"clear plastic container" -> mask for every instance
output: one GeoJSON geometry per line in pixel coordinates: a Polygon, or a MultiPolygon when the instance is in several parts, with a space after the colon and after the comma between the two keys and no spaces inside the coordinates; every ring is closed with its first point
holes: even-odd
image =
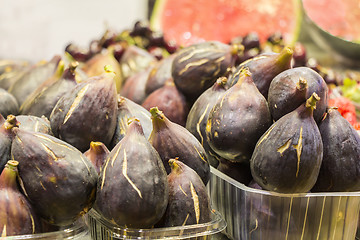
{"type": "Polygon", "coordinates": [[[0,237],[0,240],[46,240],[60,240],[64,239],[73,240],[91,240],[91,238],[87,221],[87,217],[83,216],[85,217],[83,217],[73,224],[65,228],[58,231],[37,234],[23,235],[4,237],[0,237]]]}
{"type": "Polygon", "coordinates": [[[212,213],[212,221],[204,224],[189,225],[185,226],[177,227],[162,228],[146,229],[136,229],[122,228],[115,225],[100,216],[95,210],[91,210],[88,215],[89,221],[90,230],[92,239],[96,240],[115,239],[148,239],[146,240],[155,239],[186,239],[209,240],[212,236],[222,231],[226,228],[226,223],[222,217],[215,209],[212,213]]]}
{"type": "Polygon", "coordinates": [[[321,239],[326,240],[354,240],[356,233],[358,222],[360,203],[360,192],[327,193],[283,194],[250,188],[238,182],[217,170],[211,167],[211,176],[208,187],[213,206],[225,219],[227,226],[225,233],[229,238],[237,240],[257,239],[258,240],[264,239],[309,240],[317,240],[321,239]]]}

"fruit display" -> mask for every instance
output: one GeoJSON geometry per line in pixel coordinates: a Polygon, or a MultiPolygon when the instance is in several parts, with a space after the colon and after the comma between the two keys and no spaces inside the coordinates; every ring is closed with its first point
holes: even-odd
{"type": "MultiPolygon", "coordinates": [[[[52,59],[29,66],[22,62],[0,62],[0,194],[11,195],[11,203],[0,197],[0,232],[5,236],[42,232],[66,228],[91,211],[108,223],[124,229],[159,229],[206,224],[213,220],[212,202],[207,187],[212,176],[211,169],[216,169],[235,181],[255,190],[261,189],[269,194],[295,194],[360,191],[360,125],[359,121],[360,101],[360,77],[343,72],[339,75],[308,57],[304,45],[293,38],[298,31],[298,13],[292,0],[285,6],[288,10],[286,17],[277,7],[272,14],[286,18],[291,24],[285,28],[264,26],[266,31],[239,26],[239,32],[216,33],[221,39],[209,34],[200,40],[195,36],[185,37],[168,30],[171,14],[160,23],[164,33],[152,29],[147,21],[137,21],[132,28],[117,32],[109,29],[98,39],[92,41],[86,50],[73,43],[66,45],[63,56],[55,55],[52,59]],[[13,210],[14,206],[19,210],[7,213],[8,209],[13,210]],[[15,224],[9,227],[10,218],[15,224]],[[275,32],[280,28],[284,33],[275,32]]],[[[277,203],[260,202],[247,199],[244,204],[251,207],[242,214],[250,220],[254,229],[275,218],[277,203]],[[251,210],[262,212],[254,220],[251,210]]],[[[178,8],[182,3],[165,0],[156,7],[178,8]]],[[[234,21],[241,11],[234,8],[221,22],[234,21]]],[[[264,21],[267,15],[259,10],[251,9],[259,14],[257,21],[264,21]]],[[[288,229],[296,229],[295,225],[288,224],[288,229]]],[[[214,1],[212,8],[221,1],[214,1]]],[[[225,11],[222,6],[217,12],[225,11]]]]}

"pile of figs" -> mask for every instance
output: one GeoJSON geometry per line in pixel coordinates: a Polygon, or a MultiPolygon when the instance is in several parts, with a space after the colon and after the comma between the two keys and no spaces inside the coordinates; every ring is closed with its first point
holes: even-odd
{"type": "Polygon", "coordinates": [[[180,47],[165,41],[161,33],[151,31],[144,22],[137,22],[133,28],[119,33],[107,30],[101,39],[92,41],[88,49],[81,49],[72,43],[66,47],[64,56],[54,56],[51,60],[32,64],[24,61],[0,60],[0,217],[0,230],[3,236],[38,233],[60,229],[72,224],[92,208],[112,224],[132,228],[172,227],[210,222],[211,218],[211,206],[206,186],[210,178],[210,166],[215,167],[242,183],[267,190],[285,193],[344,191],[360,191],[360,136],[335,108],[328,106],[329,91],[325,75],[308,65],[303,47],[285,47],[280,36],[275,34],[262,46],[254,33],[234,39],[230,44],[211,41],[180,47]]]}

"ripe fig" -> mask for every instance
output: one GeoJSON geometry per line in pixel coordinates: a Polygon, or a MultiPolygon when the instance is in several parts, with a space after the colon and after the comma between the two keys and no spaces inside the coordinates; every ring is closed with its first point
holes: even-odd
{"type": "Polygon", "coordinates": [[[174,84],[172,77],[166,81],[165,85],[151,93],[144,101],[142,105],[145,109],[149,110],[153,107],[159,107],[162,111],[169,119],[171,121],[185,127],[186,121],[187,116],[189,111],[189,106],[186,100],[184,95],[180,92],[174,84]]]}
{"type": "Polygon", "coordinates": [[[187,98],[196,100],[197,97],[208,88],[212,86],[219,77],[226,75],[229,70],[233,65],[238,52],[230,45],[214,41],[209,41],[207,42],[197,43],[179,50],[177,53],[172,65],[172,76],[176,86],[187,98]]]}
{"type": "Polygon", "coordinates": [[[251,72],[253,80],[256,86],[259,90],[262,95],[267,99],[270,84],[274,77],[283,71],[291,68],[291,63],[293,52],[291,48],[285,46],[280,53],[276,53],[272,52],[268,53],[263,53],[259,55],[249,59],[241,63],[236,69],[234,73],[230,78],[228,82],[229,86],[233,86],[238,81],[240,76],[243,69],[247,68],[251,72]]]}
{"type": "Polygon", "coordinates": [[[317,192],[337,192],[360,191],[360,136],[350,123],[344,118],[336,108],[328,108],[323,120],[319,124],[319,128],[323,144],[323,158],[318,178],[312,191],[317,192]]]}
{"type": "Polygon", "coordinates": [[[206,185],[210,177],[210,166],[207,160],[205,151],[200,142],[184,127],[169,120],[156,106],[150,109],[152,117],[153,130],[149,138],[149,141],[159,154],[162,160],[168,175],[171,171],[170,166],[167,164],[169,159],[178,157],[183,162],[194,170],[201,178],[205,185],[206,185]]]}
{"type": "Polygon", "coordinates": [[[1,237],[16,236],[14,235],[34,234],[40,232],[39,220],[32,207],[24,195],[19,190],[17,181],[18,173],[17,167],[19,163],[13,160],[9,160],[6,165],[0,176],[0,227],[1,237]]]}
{"type": "Polygon", "coordinates": [[[30,115],[39,117],[44,116],[49,119],[52,111],[57,102],[65,93],[69,91],[76,86],[75,74],[75,70],[78,65],[78,62],[72,62],[69,66],[63,73],[61,77],[54,82],[49,84],[48,86],[44,86],[38,93],[32,96],[25,101],[20,108],[21,114],[26,115],[30,115]]]}
{"type": "Polygon", "coordinates": [[[225,77],[219,77],[213,86],[201,94],[192,106],[189,113],[187,117],[186,128],[190,132],[199,140],[201,144],[204,148],[210,165],[217,168],[221,157],[212,150],[207,141],[206,136],[206,125],[208,118],[210,112],[213,107],[219,98],[220,98],[224,95],[227,89],[226,83],[228,79],[225,77]]]}
{"type": "Polygon", "coordinates": [[[45,116],[39,117],[28,115],[19,115],[15,117],[19,123],[19,128],[25,130],[36,132],[47,133],[45,134],[53,135],[52,131],[51,130],[50,123],[48,119],[45,116]]]}
{"type": "Polygon", "coordinates": [[[11,114],[16,115],[17,115],[19,111],[19,106],[15,97],[7,91],[1,88],[0,89],[0,114],[6,117],[7,116],[11,114]]]}
{"type": "Polygon", "coordinates": [[[50,116],[51,128],[55,136],[71,144],[83,152],[88,149],[91,141],[99,141],[108,146],[110,143],[116,127],[117,105],[117,95],[113,72],[106,66],[106,72],[102,75],[91,78],[77,85],[71,90],[65,93],[59,100],[55,106],[50,116]]]}
{"type": "Polygon", "coordinates": [[[169,192],[166,172],[159,155],[145,137],[140,123],[137,119],[129,120],[129,125],[128,130],[125,136],[110,153],[107,158],[100,175],[97,191],[96,202],[96,210],[106,219],[118,225],[133,228],[151,228],[158,222],[165,212],[168,201],[168,194],[169,192]]]}
{"type": "Polygon", "coordinates": [[[145,99],[146,99],[147,95],[145,92],[145,84],[148,78],[151,69],[150,67],[142,71],[136,73],[128,78],[126,82],[122,88],[120,92],[120,95],[129,99],[138,104],[142,104],[145,99]]]}
{"type": "Polygon", "coordinates": [[[14,115],[8,115],[6,121],[0,113],[0,174],[8,160],[11,159],[11,146],[12,140],[14,135],[12,131],[13,128],[18,126],[20,124],[19,123],[14,115]]]}
{"type": "Polygon", "coordinates": [[[220,156],[231,161],[242,162],[249,162],[257,141],[272,123],[271,117],[267,102],[263,95],[259,92],[252,79],[252,75],[248,70],[244,69],[241,74],[237,83],[226,91],[226,92],[216,103],[209,114],[206,127],[206,134],[208,143],[212,149],[220,156]]]}
{"type": "Polygon", "coordinates": [[[22,130],[14,127],[13,131],[16,135],[12,143],[11,150],[13,158],[19,160],[19,175],[23,187],[23,191],[36,211],[44,220],[53,225],[66,226],[71,224],[80,217],[90,210],[95,199],[96,188],[98,175],[92,163],[79,151],[74,147],[59,139],[49,135],[22,130]]]}
{"type": "Polygon", "coordinates": [[[62,67],[59,64],[61,60],[61,56],[55,56],[48,62],[43,64],[39,64],[34,66],[27,71],[24,75],[10,86],[8,90],[17,100],[18,104],[21,106],[28,96],[41,84],[49,78],[53,76],[59,66],[62,67]]]}
{"type": "Polygon", "coordinates": [[[109,153],[109,151],[105,145],[103,143],[99,142],[91,142],[90,144],[90,148],[84,153],[85,157],[86,157],[91,161],[98,173],[99,174],[100,174],[102,167],[109,153]]]}
{"type": "Polygon", "coordinates": [[[211,216],[210,199],[205,185],[197,173],[181,161],[174,159],[170,159],[169,164],[171,167],[171,172],[168,176],[169,190],[169,200],[167,209],[161,221],[158,225],[160,227],[171,227],[206,223],[211,221],[211,216]]]}
{"type": "Polygon", "coordinates": [[[271,82],[269,90],[268,100],[270,111],[274,120],[278,120],[279,118],[292,111],[305,102],[312,94],[314,92],[320,97],[320,101],[316,105],[313,115],[315,120],[318,124],[321,120],[328,104],[328,88],[324,79],[316,72],[310,68],[306,67],[298,67],[284,71],[276,76],[271,82]]]}
{"type": "Polygon", "coordinates": [[[13,70],[9,72],[6,72],[0,75],[0,88],[2,88],[6,90],[8,90],[12,84],[13,84],[23,76],[30,68],[29,66],[19,69],[13,70]]]}
{"type": "Polygon", "coordinates": [[[254,179],[262,188],[272,191],[286,193],[304,193],[309,191],[314,185],[318,177],[323,156],[323,145],[319,129],[313,117],[313,110],[320,99],[315,92],[305,103],[301,105],[295,110],[287,114],[271,125],[271,126],[261,137],[257,143],[250,162],[251,172],[254,179]]]}
{"type": "Polygon", "coordinates": [[[145,137],[148,139],[152,131],[152,126],[151,115],[149,111],[144,108],[140,105],[122,96],[118,95],[118,107],[117,124],[113,138],[110,145],[111,149],[125,136],[128,128],[128,120],[134,117],[137,118],[140,122],[142,126],[145,137]]]}

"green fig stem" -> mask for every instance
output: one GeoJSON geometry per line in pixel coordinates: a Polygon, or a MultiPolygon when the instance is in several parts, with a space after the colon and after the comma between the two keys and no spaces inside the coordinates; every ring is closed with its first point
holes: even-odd
{"type": "Polygon", "coordinates": [[[243,45],[239,43],[234,43],[236,44],[232,44],[231,47],[231,55],[236,56],[241,56],[244,52],[245,47],[243,45]]]}
{"type": "Polygon", "coordinates": [[[113,72],[111,73],[115,73],[112,66],[110,65],[105,65],[104,68],[105,72],[109,73],[113,72]]]}
{"type": "Polygon", "coordinates": [[[60,60],[57,66],[56,70],[54,74],[54,77],[58,78],[57,79],[61,77],[63,75],[65,67],[65,64],[63,60],[60,60]]]}
{"type": "Polygon", "coordinates": [[[224,87],[222,86],[226,86],[228,79],[227,77],[219,77],[216,82],[217,84],[218,85],[224,87]]]}
{"type": "Polygon", "coordinates": [[[158,107],[152,107],[150,110],[151,115],[152,119],[158,119],[163,120],[164,118],[164,113],[163,115],[162,111],[159,110],[158,107]]]}
{"type": "Polygon", "coordinates": [[[17,161],[13,160],[9,160],[5,166],[0,176],[0,189],[8,188],[17,189],[18,189],[16,180],[18,175],[18,172],[17,167],[19,163],[17,161]]]}
{"type": "Polygon", "coordinates": [[[182,171],[183,173],[183,170],[181,166],[180,164],[179,166],[179,162],[178,158],[174,158],[176,159],[169,159],[169,161],[168,162],[171,168],[171,172],[173,172],[177,174],[181,173],[182,171]]]}
{"type": "Polygon", "coordinates": [[[311,97],[307,99],[306,104],[306,106],[305,104],[306,108],[311,108],[312,110],[316,109],[316,104],[320,99],[320,98],[315,92],[310,96],[311,97]]]}
{"type": "Polygon", "coordinates": [[[296,86],[296,88],[300,91],[304,91],[307,87],[307,80],[301,77],[300,77],[298,82],[296,86]]]}
{"type": "Polygon", "coordinates": [[[9,130],[15,127],[18,127],[19,125],[19,123],[14,115],[8,115],[6,120],[4,124],[4,128],[7,130],[9,130]]]}
{"type": "Polygon", "coordinates": [[[284,67],[291,64],[291,60],[293,55],[293,50],[289,47],[284,47],[281,52],[280,52],[278,57],[276,59],[276,64],[279,66],[284,66],[284,67]]]}
{"type": "Polygon", "coordinates": [[[72,61],[69,65],[69,69],[71,73],[75,73],[76,68],[80,65],[79,64],[77,61],[72,61]]]}

